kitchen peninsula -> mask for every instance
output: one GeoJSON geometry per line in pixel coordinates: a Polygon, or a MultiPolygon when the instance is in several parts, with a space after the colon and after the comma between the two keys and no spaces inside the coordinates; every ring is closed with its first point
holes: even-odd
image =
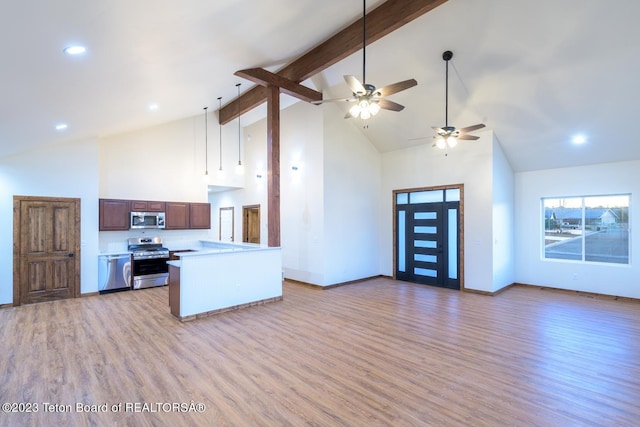
{"type": "Polygon", "coordinates": [[[200,241],[198,247],[173,253],[178,259],[169,262],[169,302],[171,313],[182,321],[186,321],[244,307],[282,300],[282,264],[281,249],[257,245],[225,243],[216,241],[200,241]]]}

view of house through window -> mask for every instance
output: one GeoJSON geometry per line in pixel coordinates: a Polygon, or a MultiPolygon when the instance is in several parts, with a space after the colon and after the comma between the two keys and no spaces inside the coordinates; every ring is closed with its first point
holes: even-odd
{"type": "Polygon", "coordinates": [[[621,195],[595,196],[556,198],[542,198],[544,229],[543,243],[545,259],[556,259],[623,264],[629,264],[629,209],[630,195],[621,195]]]}

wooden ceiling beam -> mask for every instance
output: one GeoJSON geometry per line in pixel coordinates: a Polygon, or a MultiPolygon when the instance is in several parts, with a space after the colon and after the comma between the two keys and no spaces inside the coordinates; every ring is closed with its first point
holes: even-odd
{"type": "Polygon", "coordinates": [[[273,73],[261,68],[253,68],[235,72],[234,75],[244,78],[264,87],[273,86],[279,87],[281,92],[297,98],[304,101],[309,102],[318,101],[322,100],[322,93],[309,88],[279,75],[273,73]]]}
{"type": "MultiPolygon", "coordinates": [[[[362,47],[362,40],[363,18],[355,22],[281,69],[275,74],[296,83],[307,79],[345,58],[359,51],[362,47]]],[[[366,41],[367,45],[379,39],[446,2],[448,0],[389,0],[384,3],[366,15],[366,41]]],[[[265,87],[260,85],[250,89],[239,97],[221,108],[219,115],[219,124],[225,124],[265,102],[267,98],[267,92],[265,87]]]]}

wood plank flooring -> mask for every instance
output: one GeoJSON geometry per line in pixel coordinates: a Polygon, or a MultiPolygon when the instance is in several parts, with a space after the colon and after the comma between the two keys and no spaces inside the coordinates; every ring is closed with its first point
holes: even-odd
{"type": "Polygon", "coordinates": [[[0,403],[38,403],[38,413],[1,413],[0,426],[97,425],[174,426],[637,426],[640,419],[640,304],[625,301],[601,300],[519,286],[492,297],[405,283],[381,278],[325,291],[285,282],[283,301],[181,323],[169,314],[167,287],[44,303],[0,310],[0,403]],[[107,413],[76,412],[76,403],[107,406],[107,413]],[[205,411],[177,412],[173,403],[187,406],[203,403],[205,411]],[[45,412],[45,402],[50,410],[72,407],[70,412],[45,412]]]}

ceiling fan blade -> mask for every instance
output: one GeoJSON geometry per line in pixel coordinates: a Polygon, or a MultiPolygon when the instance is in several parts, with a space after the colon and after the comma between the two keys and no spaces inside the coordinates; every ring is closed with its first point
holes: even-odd
{"type": "Polygon", "coordinates": [[[447,132],[443,128],[433,127],[431,128],[439,135],[445,135],[447,132]]]}
{"type": "Polygon", "coordinates": [[[392,111],[400,111],[404,109],[405,108],[404,106],[389,100],[385,99],[381,99],[377,101],[381,109],[391,110],[392,111]]]}
{"type": "Polygon", "coordinates": [[[407,89],[417,85],[417,81],[414,79],[407,80],[388,85],[385,86],[377,90],[376,93],[379,93],[383,97],[391,95],[407,89]]]}
{"type": "Polygon", "coordinates": [[[346,119],[353,118],[356,117],[352,115],[349,109],[344,117],[346,119]]]}
{"type": "Polygon", "coordinates": [[[358,99],[350,98],[338,98],[336,99],[330,99],[326,100],[312,101],[311,104],[318,105],[329,102],[353,102],[357,100],[358,99]]]}
{"type": "Polygon", "coordinates": [[[478,124],[470,126],[460,129],[459,130],[460,133],[467,133],[472,132],[479,129],[483,128],[486,126],[483,124],[478,124]]]}
{"type": "Polygon", "coordinates": [[[480,137],[472,135],[463,134],[459,136],[458,135],[457,139],[462,140],[478,140],[480,137]]]}
{"type": "Polygon", "coordinates": [[[412,138],[408,139],[408,141],[413,141],[425,139],[432,138],[431,136],[426,136],[422,137],[412,138]]]}
{"type": "Polygon", "coordinates": [[[344,75],[344,78],[347,84],[353,93],[356,94],[360,93],[361,94],[365,94],[366,90],[362,83],[355,77],[351,75],[344,75]]]}

